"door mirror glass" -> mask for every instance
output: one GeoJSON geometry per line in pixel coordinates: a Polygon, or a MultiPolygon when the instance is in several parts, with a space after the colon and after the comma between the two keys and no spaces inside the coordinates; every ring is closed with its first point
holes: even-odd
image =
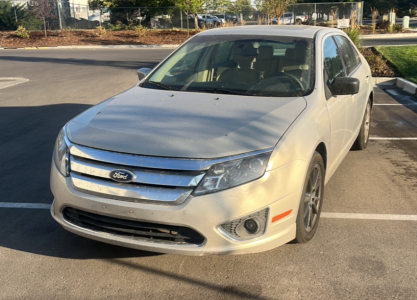
{"type": "Polygon", "coordinates": [[[152,70],[151,68],[140,68],[142,69],[138,69],[137,72],[139,80],[140,81],[148,75],[152,70]]]}
{"type": "Polygon", "coordinates": [[[342,95],[348,95],[357,94],[359,91],[359,87],[360,83],[358,79],[357,78],[347,77],[338,77],[333,80],[332,84],[328,84],[328,86],[333,96],[342,95]]]}

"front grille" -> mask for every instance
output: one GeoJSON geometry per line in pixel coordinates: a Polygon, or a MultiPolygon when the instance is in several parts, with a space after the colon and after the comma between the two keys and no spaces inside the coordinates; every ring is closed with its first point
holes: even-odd
{"type": "Polygon", "coordinates": [[[135,240],[141,240],[166,243],[182,245],[202,245],[205,239],[202,235],[192,229],[185,227],[160,224],[114,218],[87,212],[73,208],[67,207],[63,209],[63,216],[66,221],[72,224],[82,228],[98,232],[103,232],[135,240]]]}
{"type": "Polygon", "coordinates": [[[198,185],[206,172],[195,167],[187,170],[187,163],[192,160],[170,160],[159,158],[144,157],[126,154],[116,153],[78,146],[70,146],[70,174],[72,186],[78,191],[89,194],[112,199],[125,201],[171,205],[178,205],[184,202],[198,185]],[[127,170],[134,175],[134,179],[127,183],[117,182],[111,179],[111,172],[119,169],[127,170]]]}

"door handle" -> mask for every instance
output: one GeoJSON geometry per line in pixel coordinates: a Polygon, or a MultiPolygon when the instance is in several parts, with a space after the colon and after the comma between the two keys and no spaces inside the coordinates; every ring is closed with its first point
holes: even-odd
{"type": "Polygon", "coordinates": [[[369,75],[367,77],[366,75],[366,80],[368,83],[370,76],[369,75]]]}

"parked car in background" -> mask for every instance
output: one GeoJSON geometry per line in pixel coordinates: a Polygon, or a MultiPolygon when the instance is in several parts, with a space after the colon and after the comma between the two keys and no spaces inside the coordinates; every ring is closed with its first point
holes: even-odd
{"type": "MultiPolygon", "coordinates": [[[[286,12],[281,16],[279,25],[289,25],[294,24],[299,25],[308,20],[308,16],[303,14],[301,15],[296,15],[292,12],[286,12]]],[[[272,21],[273,24],[278,24],[278,19],[276,16],[272,21]]]]}
{"type": "Polygon", "coordinates": [[[199,15],[199,16],[204,22],[207,28],[208,27],[217,27],[221,26],[227,22],[222,18],[209,14],[201,14],[203,15],[199,15]]]}
{"type": "Polygon", "coordinates": [[[90,21],[105,22],[110,22],[110,14],[111,12],[106,7],[101,13],[100,10],[93,10],[89,12],[88,20],[90,21]]]}
{"type": "Polygon", "coordinates": [[[239,20],[238,16],[229,14],[226,14],[225,17],[226,22],[230,22],[234,24],[236,24],[239,20]]]}
{"type": "Polygon", "coordinates": [[[345,33],[339,29],[303,26],[258,26],[254,25],[208,30],[194,36],[153,69],[138,69],[140,82],[130,89],[106,100],[75,117],[64,126],[57,137],[51,167],[51,187],[54,199],[51,209],[52,217],[67,230],[85,237],[117,245],[150,251],[191,255],[254,253],[271,249],[293,240],[302,244],[312,239],[317,230],[323,205],[325,186],[351,148],[365,149],[368,143],[374,95],[370,67],[345,33]]]}

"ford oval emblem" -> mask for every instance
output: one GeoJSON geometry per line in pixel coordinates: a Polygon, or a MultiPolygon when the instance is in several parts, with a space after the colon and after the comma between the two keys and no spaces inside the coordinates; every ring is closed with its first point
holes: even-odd
{"type": "Polygon", "coordinates": [[[118,169],[119,170],[115,170],[110,173],[110,178],[118,182],[125,183],[132,182],[136,177],[134,173],[132,172],[131,171],[118,169]]]}

